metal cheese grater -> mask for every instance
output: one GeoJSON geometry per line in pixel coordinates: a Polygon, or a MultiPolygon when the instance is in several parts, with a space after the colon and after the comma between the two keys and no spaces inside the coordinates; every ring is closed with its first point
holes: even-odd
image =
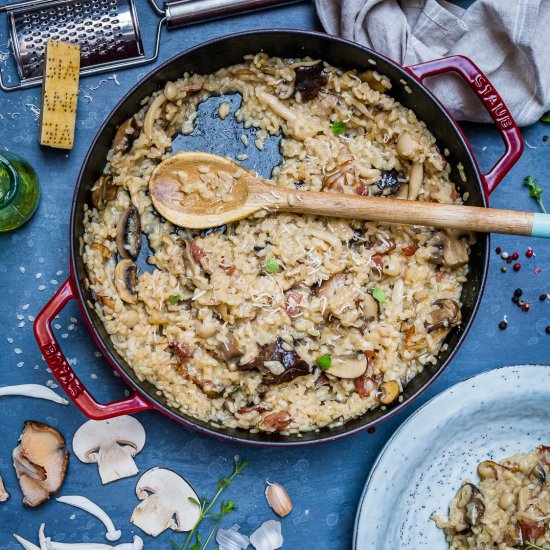
{"type": "Polygon", "coordinates": [[[6,12],[8,21],[13,52],[20,80],[16,85],[5,86],[0,69],[0,90],[11,91],[39,85],[42,81],[45,47],[48,39],[61,40],[79,44],[81,48],[81,75],[124,69],[152,62],[158,57],[162,26],[164,22],[169,30],[190,23],[228,16],[247,11],[258,10],[299,0],[166,0],[162,10],[154,0],[147,0],[159,18],[153,55],[147,57],[144,50],[134,0],[32,0],[0,7],[0,13],[6,12]]]}

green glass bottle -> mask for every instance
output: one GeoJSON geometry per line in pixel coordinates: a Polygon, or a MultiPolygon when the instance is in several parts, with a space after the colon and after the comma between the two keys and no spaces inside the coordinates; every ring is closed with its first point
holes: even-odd
{"type": "Polygon", "coordinates": [[[17,155],[4,151],[0,151],[0,232],[10,231],[22,225],[30,219],[37,208],[40,197],[40,189],[37,175],[29,163],[17,155]]]}

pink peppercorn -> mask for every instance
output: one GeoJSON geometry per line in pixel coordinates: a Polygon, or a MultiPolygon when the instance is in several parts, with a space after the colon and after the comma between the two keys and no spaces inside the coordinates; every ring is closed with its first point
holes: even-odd
{"type": "Polygon", "coordinates": [[[502,251],[501,247],[496,247],[495,250],[496,254],[500,254],[502,251]]]}
{"type": "Polygon", "coordinates": [[[522,309],[524,312],[528,312],[530,309],[530,305],[529,303],[525,303],[522,307],[522,309]]]}
{"type": "Polygon", "coordinates": [[[511,257],[513,261],[514,260],[517,260],[519,258],[519,254],[518,252],[514,252],[511,257]]]}
{"type": "Polygon", "coordinates": [[[513,265],[514,272],[515,271],[519,271],[521,268],[521,264],[518,262],[513,265]]]}
{"type": "Polygon", "coordinates": [[[530,257],[529,258],[533,256],[534,255],[534,251],[530,248],[529,247],[525,253],[526,257],[530,257]]]}

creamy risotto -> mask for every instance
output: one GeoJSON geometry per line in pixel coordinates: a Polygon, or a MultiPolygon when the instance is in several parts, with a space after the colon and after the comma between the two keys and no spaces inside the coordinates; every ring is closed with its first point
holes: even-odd
{"type": "Polygon", "coordinates": [[[550,447],[542,446],[528,453],[514,455],[498,463],[488,460],[479,464],[478,473],[481,481],[476,485],[469,481],[465,482],[450,505],[448,518],[433,516],[436,523],[444,531],[450,548],[454,550],[473,549],[481,550],[486,549],[511,550],[515,549],[548,547],[550,543],[550,447]]]}
{"type": "MultiPolygon", "coordinates": [[[[191,134],[198,123],[197,106],[208,97],[240,93],[243,103],[233,113],[228,102],[222,102],[217,115],[230,125],[229,116],[255,129],[255,146],[261,150],[268,135],[281,135],[282,162],[272,172],[273,185],[326,192],[328,202],[333,192],[447,203],[463,202],[450,176],[450,167],[425,124],[389,95],[390,80],[374,71],[342,71],[318,60],[277,59],[260,54],[210,75],[184,75],[144,101],[142,109],[119,127],[100,179],[93,188],[91,206],[86,209],[82,249],[95,308],[118,351],[142,380],[149,380],[176,410],[214,425],[288,434],[341,425],[371,409],[398,403],[405,385],[428,365],[433,364],[448,332],[461,323],[461,288],[467,276],[470,247],[475,241],[474,234],[427,228],[265,212],[229,225],[199,232],[173,226],[154,211],[147,186],[153,169],[171,154],[171,142],[177,133],[191,134]],[[148,250],[149,269],[137,269],[136,260],[148,250]]],[[[200,181],[189,181],[185,173],[180,177],[183,189],[211,199],[231,184],[221,176],[217,183],[206,172],[200,181]]]]}

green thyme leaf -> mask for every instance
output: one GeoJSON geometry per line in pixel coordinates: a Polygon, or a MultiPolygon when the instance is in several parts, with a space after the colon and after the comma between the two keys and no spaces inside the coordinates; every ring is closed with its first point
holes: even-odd
{"type": "Polygon", "coordinates": [[[176,305],[181,299],[181,296],[178,294],[174,295],[170,295],[168,298],[168,300],[172,305],[176,305]]]}
{"type": "Polygon", "coordinates": [[[546,214],[547,212],[541,197],[543,192],[543,188],[536,186],[536,179],[530,176],[526,176],[524,179],[524,185],[528,187],[529,193],[531,197],[537,201],[542,211],[546,214]]]}
{"type": "Polygon", "coordinates": [[[346,129],[346,127],[344,123],[340,121],[335,121],[331,126],[331,130],[334,135],[337,136],[343,133],[346,129]]]}
{"type": "Polygon", "coordinates": [[[550,121],[550,112],[548,112],[544,114],[540,119],[541,122],[549,123],[550,121]]]}
{"type": "Polygon", "coordinates": [[[373,289],[372,294],[373,298],[379,302],[379,303],[383,303],[386,301],[387,297],[385,293],[381,288],[377,287],[373,289]]]}
{"type": "Polygon", "coordinates": [[[319,367],[322,371],[325,371],[329,369],[331,365],[332,359],[330,355],[320,355],[316,360],[316,362],[319,367]]]}
{"type": "Polygon", "coordinates": [[[193,497],[188,497],[188,500],[192,503],[200,507],[201,506],[199,502],[193,497]]]}

